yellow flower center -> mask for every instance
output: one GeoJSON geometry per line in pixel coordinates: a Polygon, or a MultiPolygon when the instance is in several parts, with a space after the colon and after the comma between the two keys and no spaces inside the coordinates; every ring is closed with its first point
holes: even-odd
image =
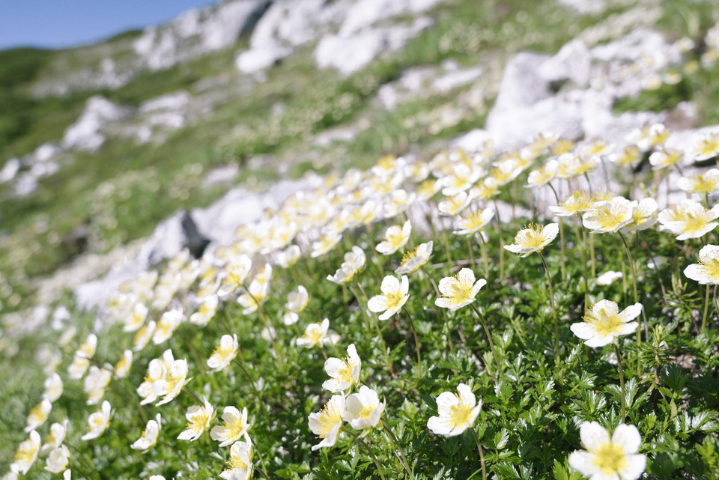
{"type": "Polygon", "coordinates": [[[228,437],[229,438],[236,439],[242,434],[245,427],[245,424],[242,419],[238,419],[234,421],[225,425],[228,437]]]}
{"type": "Polygon", "coordinates": [[[700,266],[701,271],[706,275],[711,277],[716,283],[720,278],[720,262],[716,259],[711,259],[708,261],[701,261],[700,266]]]}
{"type": "Polygon", "coordinates": [[[397,232],[387,232],[387,240],[391,247],[396,249],[400,247],[404,242],[406,238],[403,234],[401,230],[397,232]]]}
{"type": "Polygon", "coordinates": [[[225,471],[235,470],[233,469],[245,470],[247,467],[247,465],[240,456],[231,456],[230,460],[226,464],[230,467],[225,471]]]}
{"type": "Polygon", "coordinates": [[[193,420],[187,423],[187,428],[195,432],[198,432],[204,429],[207,423],[208,419],[208,415],[205,409],[201,409],[193,418],[193,420]]]}
{"type": "Polygon", "coordinates": [[[515,243],[527,249],[533,249],[543,247],[547,238],[543,234],[543,227],[539,225],[534,225],[530,224],[525,230],[519,231],[515,238],[515,243]]]}
{"type": "Polygon", "coordinates": [[[622,447],[610,443],[606,443],[599,448],[595,453],[593,464],[600,469],[601,472],[606,475],[611,475],[617,473],[627,467],[627,461],[622,447]]]}
{"type": "Polygon", "coordinates": [[[318,438],[325,438],[335,426],[342,421],[342,414],[336,410],[333,404],[329,403],[328,402],[320,413],[319,418],[320,433],[318,438]]]}
{"type": "Polygon", "coordinates": [[[700,146],[699,151],[701,154],[706,155],[714,154],[718,150],[719,146],[717,139],[703,139],[700,146]]]}
{"type": "Polygon", "coordinates": [[[596,332],[601,336],[607,336],[613,333],[616,333],[620,331],[623,323],[617,315],[611,315],[603,314],[599,317],[589,316],[585,317],[587,321],[592,324],[596,332]]]}
{"type": "Polygon", "coordinates": [[[306,340],[307,340],[313,344],[317,344],[321,341],[322,337],[322,332],[319,328],[317,329],[312,329],[306,332],[304,336],[306,340]]]}
{"type": "Polygon", "coordinates": [[[702,215],[698,216],[691,214],[687,214],[685,218],[685,233],[691,233],[698,232],[707,226],[708,221],[706,217],[702,215]]]}
{"type": "Polygon", "coordinates": [[[435,192],[435,180],[427,180],[422,182],[418,188],[418,194],[422,196],[428,196],[426,197],[432,196],[435,192]]]}
{"type": "Polygon", "coordinates": [[[460,284],[462,285],[452,285],[453,290],[453,294],[451,298],[453,302],[458,304],[473,300],[474,298],[472,290],[473,290],[473,286],[471,285],[460,284]]]}
{"type": "Polygon", "coordinates": [[[386,294],[386,302],[387,310],[394,310],[399,308],[402,303],[403,299],[403,295],[402,291],[398,290],[399,291],[391,292],[386,294]]]}
{"type": "Polygon", "coordinates": [[[366,406],[362,408],[358,414],[358,418],[365,419],[369,419],[376,408],[372,406],[366,406]]]}
{"type": "Polygon", "coordinates": [[[40,422],[44,421],[47,417],[47,415],[43,409],[43,408],[42,404],[38,404],[30,411],[29,416],[39,422],[40,422]]]}
{"type": "Polygon", "coordinates": [[[693,184],[693,191],[697,193],[705,194],[710,193],[717,190],[718,185],[717,178],[713,180],[707,180],[704,176],[700,175],[695,178],[693,184]]]}
{"type": "Polygon", "coordinates": [[[337,377],[341,382],[354,384],[355,382],[352,371],[354,366],[348,362],[350,361],[344,360],[345,367],[337,372],[337,377]]]}
{"type": "Polygon", "coordinates": [[[174,391],[177,386],[180,382],[184,381],[185,377],[183,374],[178,375],[174,375],[169,372],[166,378],[167,386],[167,392],[169,393],[174,391]]]}
{"type": "Polygon", "coordinates": [[[625,219],[624,212],[620,212],[614,211],[609,208],[602,207],[598,210],[596,215],[597,221],[601,228],[601,229],[606,230],[613,229],[622,223],[625,219]]]}
{"type": "Polygon", "coordinates": [[[459,404],[450,408],[450,425],[454,428],[461,428],[465,427],[469,424],[472,414],[472,408],[470,405],[460,402],[459,404]]]}
{"type": "Polygon", "coordinates": [[[233,348],[232,347],[228,348],[224,348],[220,345],[219,344],[213,352],[212,356],[220,357],[218,358],[222,361],[223,361],[233,352],[233,348]]]}
{"type": "Polygon", "coordinates": [[[409,262],[412,258],[416,257],[417,253],[417,249],[416,249],[412,251],[409,251],[403,255],[403,257],[400,265],[403,266],[409,262]]]}
{"type": "Polygon", "coordinates": [[[24,464],[29,463],[33,458],[37,450],[33,444],[28,440],[21,442],[18,448],[14,457],[14,461],[17,463],[24,464]]]}

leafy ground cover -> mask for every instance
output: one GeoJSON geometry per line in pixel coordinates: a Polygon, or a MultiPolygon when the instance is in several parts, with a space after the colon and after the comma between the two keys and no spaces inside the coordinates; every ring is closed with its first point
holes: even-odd
{"type": "MultiPolygon", "coordinates": [[[[181,256],[160,269],[160,278],[148,273],[122,289],[108,310],[117,321],[98,331],[97,345],[88,342],[92,316],[74,318],[72,332],[39,358],[47,374],[57,369],[65,388],[38,429],[44,436],[50,423],[68,420],[69,469],[79,478],[144,478],[151,475],[197,479],[228,475],[246,479],[248,464],[263,478],[582,478],[568,463],[569,454],[579,449],[582,422],[597,422],[612,432],[620,423],[638,427],[647,478],[712,478],[717,472],[717,317],[716,286],[699,285],[686,267],[697,262],[701,246],[718,244],[712,214],[698,224],[682,210],[668,223],[672,210],[662,209],[655,229],[655,214],[620,198],[606,214],[592,213],[604,205],[588,199],[581,227],[577,216],[564,218],[564,235],[519,232],[530,219],[504,214],[502,220],[477,220],[478,233],[467,236],[422,231],[422,217],[411,216],[415,227],[408,236],[400,232],[413,197],[390,191],[384,181],[409,171],[403,187],[422,196],[435,181],[420,183],[431,167],[422,162],[407,170],[387,157],[365,175],[350,174],[333,188],[287,201],[281,213],[259,226],[238,232],[238,243],[197,263],[181,256]],[[376,391],[385,408],[375,426],[357,431],[345,422],[335,443],[329,430],[343,421],[329,415],[314,433],[307,420],[327,401],[368,387],[376,391]],[[447,437],[430,431],[428,420],[438,414],[437,395],[454,391],[462,382],[482,404],[476,419],[466,412],[450,421],[460,435],[447,437]],[[639,302],[633,330],[617,330],[617,316],[604,325],[607,343],[589,347],[575,334],[577,323],[595,323],[589,309],[605,301],[615,302],[621,310],[639,302]],[[248,444],[220,448],[208,430],[221,425],[225,405],[247,410],[252,458],[237,453],[248,444]],[[347,360],[346,348],[353,344],[362,363],[356,380],[335,395],[323,389],[329,369],[324,356],[347,360]],[[325,225],[324,236],[313,242],[311,229],[295,238],[312,253],[291,265],[294,247],[286,248],[295,233],[288,218],[311,228],[325,225]],[[488,282],[478,292],[449,288],[445,279],[467,268],[488,282]],[[129,448],[158,413],[162,418],[158,442],[142,454],[129,448]],[[142,407],[143,381],[179,384],[174,394],[160,388],[160,398],[142,407]],[[136,350],[128,373],[110,381],[115,362],[125,350],[136,350]],[[394,271],[404,265],[411,270],[406,295],[393,292],[394,271]],[[111,419],[86,426],[101,399],[114,409],[111,419]],[[148,362],[169,350],[175,356],[157,378],[148,362]],[[206,397],[215,413],[196,421],[189,415],[206,397]],[[219,347],[223,335],[237,335],[238,348],[219,347]],[[196,442],[176,438],[188,428],[200,434],[196,442]],[[523,246],[530,256],[518,256],[505,249],[511,244],[523,246]],[[434,242],[429,260],[416,247],[430,240],[434,242]],[[608,284],[597,277],[611,270],[622,278],[608,284]],[[211,356],[227,361],[218,372],[210,372],[211,356]],[[358,195],[375,199],[374,208],[355,203],[358,195]],[[309,301],[287,295],[304,285],[309,301]],[[136,301],[147,305],[150,313],[134,315],[136,301]],[[83,383],[68,376],[91,367],[83,383]],[[266,251],[253,262],[239,253],[266,251]],[[333,202],[342,213],[334,220],[330,213],[333,202]],[[86,440],[80,438],[95,429],[101,436],[86,440]],[[330,448],[312,449],[323,437],[330,448]],[[324,317],[330,320],[327,333],[318,324],[324,317]],[[300,321],[285,320],[294,309],[300,321]],[[324,277],[349,279],[340,285],[324,277]],[[387,307],[390,319],[377,320],[387,307]],[[633,233],[633,225],[651,227],[633,233]],[[84,406],[89,394],[96,406],[84,406]],[[368,301],[382,292],[387,299],[368,301]],[[97,379],[108,368],[105,382],[97,379]]],[[[45,376],[27,345],[21,344],[12,364],[3,363],[2,398],[7,399],[0,415],[5,439],[0,454],[5,463],[23,438],[28,406],[40,402],[45,376]]],[[[431,166],[447,189],[461,181],[452,166],[488,164],[498,156],[490,154],[471,160],[457,153],[437,157],[431,166]]],[[[459,215],[457,201],[432,194],[428,211],[449,213],[457,221],[498,206],[495,193],[459,215]]],[[[548,147],[543,146],[520,175],[501,188],[507,194],[549,164],[548,147]]],[[[478,198],[501,175],[497,169],[476,184],[478,198]]],[[[717,282],[717,246],[708,261],[708,282],[717,282]]],[[[34,478],[51,478],[42,468],[42,457],[30,471],[34,478]]],[[[573,180],[576,189],[587,194],[582,176],[573,180]]],[[[636,180],[653,182],[650,170],[636,180]]],[[[28,457],[16,454],[16,467],[28,457]]]]}

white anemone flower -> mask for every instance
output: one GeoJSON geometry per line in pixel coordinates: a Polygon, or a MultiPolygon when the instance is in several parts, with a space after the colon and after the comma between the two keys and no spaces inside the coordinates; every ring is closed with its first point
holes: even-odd
{"type": "Polygon", "coordinates": [[[346,409],[343,415],[343,419],[349,423],[354,429],[359,430],[374,428],[379,422],[385,407],[384,403],[380,401],[376,391],[365,386],[362,386],[357,393],[349,395],[346,400],[346,409]]]}
{"type": "Polygon", "coordinates": [[[457,393],[448,392],[444,392],[439,395],[436,400],[438,408],[438,416],[434,416],[429,419],[427,424],[428,428],[435,434],[448,437],[460,435],[467,429],[472,427],[480,411],[482,405],[482,401],[478,402],[470,387],[466,384],[460,383],[457,388],[457,393]]]}
{"type": "Polygon", "coordinates": [[[146,427],[139,439],[134,442],[131,446],[132,449],[146,452],[150,449],[155,446],[158,440],[160,431],[161,430],[162,420],[161,414],[157,413],[156,419],[152,419],[147,422],[146,427]]]}
{"type": "Polygon", "coordinates": [[[641,443],[641,439],[638,429],[631,425],[620,424],[615,430],[611,438],[609,431],[596,422],[584,422],[580,427],[580,436],[582,443],[586,450],[573,452],[569,457],[568,462],[571,467],[592,480],[635,480],[640,478],[645,470],[646,464],[646,456],[638,453],[641,443]]]}
{"type": "Polygon", "coordinates": [[[206,398],[203,399],[204,405],[194,405],[190,407],[186,413],[187,424],[186,425],[187,429],[180,433],[177,438],[180,440],[194,441],[198,439],[209,426],[212,420],[214,412],[213,407],[206,398]]]}
{"type": "Polygon", "coordinates": [[[720,276],[720,247],[716,245],[706,245],[700,250],[699,255],[700,263],[689,265],[684,271],[685,276],[702,284],[707,285],[711,284],[718,285],[720,276]]]}
{"type": "Polygon", "coordinates": [[[361,367],[361,360],[357,353],[355,345],[351,344],[347,349],[348,356],[344,359],[331,357],[326,360],[324,368],[330,378],[323,383],[323,388],[333,393],[340,393],[350,388],[359,382],[361,367]]]}
{"type": "Polygon", "coordinates": [[[210,433],[212,439],[216,441],[221,442],[218,446],[223,447],[230,445],[244,435],[251,426],[247,423],[248,412],[246,407],[240,412],[236,407],[228,406],[223,409],[222,419],[225,425],[213,427],[210,433]]]}
{"type": "Polygon", "coordinates": [[[344,395],[333,395],[320,412],[310,414],[308,418],[309,427],[313,433],[321,439],[320,443],[312,447],[313,451],[323,448],[333,447],[337,440],[343,421],[343,417],[346,408],[344,395]]]}
{"type": "Polygon", "coordinates": [[[586,314],[583,322],[572,324],[571,329],[575,335],[584,340],[586,345],[596,348],[610,344],[619,336],[631,334],[638,328],[638,322],[631,322],[642,313],[642,304],[637,303],[620,312],[617,303],[607,300],[600,300],[586,314]]]}
{"type": "Polygon", "coordinates": [[[108,401],[104,401],[100,409],[93,413],[88,418],[88,432],[80,438],[84,441],[98,438],[103,434],[108,427],[112,413],[111,405],[108,401]]]}
{"type": "Polygon", "coordinates": [[[403,275],[400,281],[395,276],[386,276],[383,280],[381,286],[382,295],[377,295],[371,298],[368,303],[368,309],[373,312],[385,312],[379,316],[379,320],[387,320],[400,311],[407,301],[409,297],[409,282],[407,276],[403,275]]]}

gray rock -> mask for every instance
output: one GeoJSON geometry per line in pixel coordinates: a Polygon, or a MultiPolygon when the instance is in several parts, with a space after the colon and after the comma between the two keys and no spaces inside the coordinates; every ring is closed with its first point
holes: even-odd
{"type": "Polygon", "coordinates": [[[74,149],[94,152],[105,142],[105,135],[101,132],[107,123],[129,117],[132,113],[131,109],[119,106],[99,95],[94,96],[87,100],[84,112],[76,123],[67,128],[64,135],[62,143],[63,147],[67,149],[74,149]]]}
{"type": "Polygon", "coordinates": [[[236,66],[242,73],[255,73],[266,69],[274,65],[278,62],[292,53],[292,49],[274,45],[270,45],[266,47],[254,48],[241,53],[236,60],[236,66]]]}
{"type": "Polygon", "coordinates": [[[591,64],[592,60],[590,51],[581,40],[576,39],[564,45],[558,53],[540,65],[539,71],[543,78],[549,82],[560,82],[569,80],[578,86],[584,86],[589,83],[591,71],[591,64]]]}
{"type": "Polygon", "coordinates": [[[148,27],[143,34],[133,44],[134,51],[139,56],[141,64],[152,70],[167,68],[179,62],[198,57],[206,53],[219,50],[233,45],[241,34],[250,30],[255,24],[269,4],[269,0],[237,0],[224,3],[216,7],[190,10],[166,25],[148,27]]]}
{"type": "Polygon", "coordinates": [[[410,39],[432,24],[432,20],[427,17],[419,17],[411,25],[405,26],[386,27],[368,30],[346,35],[328,35],[322,38],[314,52],[315,61],[319,68],[336,68],[342,75],[347,76],[361,69],[382,53],[400,50],[406,43],[410,39]]]}

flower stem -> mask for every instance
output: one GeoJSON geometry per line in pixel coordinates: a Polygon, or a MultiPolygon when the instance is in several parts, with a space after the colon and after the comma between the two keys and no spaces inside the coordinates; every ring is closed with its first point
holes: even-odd
{"type": "MultiPolygon", "coordinates": [[[[631,253],[626,240],[623,234],[619,231],[618,233],[621,239],[625,249],[630,265],[631,272],[633,284],[633,288],[634,298],[635,303],[639,303],[639,300],[637,286],[637,274],[635,264],[631,253]]],[[[644,309],[643,307],[642,311],[645,334],[647,339],[649,335],[648,331],[647,320],[644,309]]],[[[639,332],[637,336],[638,347],[640,343],[640,336],[639,332]]]]}
{"type": "Polygon", "coordinates": [[[704,333],[706,326],[707,317],[710,300],[710,285],[709,283],[706,287],[705,303],[702,321],[700,329],[700,333],[704,333]]]}
{"type": "MultiPolygon", "coordinates": [[[[450,348],[451,353],[454,353],[454,344],[451,337],[451,331],[449,321],[449,317],[445,309],[441,308],[440,309],[444,318],[444,328],[447,341],[450,348]]],[[[433,286],[436,293],[437,297],[442,297],[437,284],[429,273],[427,276],[430,280],[433,286]]]]}
{"type": "Polygon", "coordinates": [[[472,247],[469,236],[466,236],[466,241],[471,263],[474,270],[476,266],[475,259],[472,249],[472,247]]]}
{"type": "Polygon", "coordinates": [[[557,312],[554,300],[554,294],[553,290],[551,277],[548,266],[541,252],[539,250],[538,253],[540,257],[545,270],[548,283],[550,302],[553,313],[554,324],[555,334],[555,350],[556,364],[560,364],[560,354],[559,331],[557,312]]]}
{"type": "Polygon", "coordinates": [[[382,480],[385,480],[384,472],[376,456],[368,444],[361,437],[357,436],[356,439],[358,440],[359,444],[363,446],[372,459],[380,476],[382,480]]]}
{"type": "MultiPolygon", "coordinates": [[[[395,373],[393,369],[392,364],[383,335],[382,335],[376,315],[372,314],[371,316],[379,338],[382,344],[383,350],[385,356],[388,369],[391,375],[395,376],[395,373]]],[[[360,308],[365,312],[365,306],[369,301],[366,293],[360,282],[356,282],[362,293],[364,298],[365,302],[364,304],[360,304],[360,308]]]]}
{"type": "MultiPolygon", "coordinates": [[[[587,257],[587,234],[584,228],[582,230],[582,246],[580,249],[582,265],[583,265],[584,293],[584,311],[588,311],[588,294],[589,290],[588,285],[587,257]]],[[[579,228],[576,222],[574,222],[574,227],[577,240],[579,245],[580,241],[580,235],[579,228]]]]}
{"type": "Polygon", "coordinates": [[[399,441],[391,429],[388,423],[383,418],[383,423],[384,429],[388,434],[397,448],[397,452],[402,463],[404,467],[410,476],[410,478],[415,479],[415,476],[410,468],[406,457],[402,447],[399,441]]]}
{"type": "Polygon", "coordinates": [[[420,344],[412,316],[408,313],[406,309],[402,309],[408,320],[412,329],[412,332],[414,337],[416,353],[417,357],[417,361],[418,379],[422,377],[422,369],[420,349],[420,344]]]}
{"type": "Polygon", "coordinates": [[[614,344],[615,348],[618,365],[619,378],[621,390],[621,424],[624,420],[626,415],[626,411],[625,398],[626,398],[625,391],[625,385],[622,364],[622,358],[620,348],[617,340],[614,344]]]}
{"type": "Polygon", "coordinates": [[[476,443],[479,455],[480,463],[481,461],[482,476],[483,480],[487,480],[485,462],[484,456],[480,442],[476,432],[474,428],[470,428],[471,431],[476,443]]]}
{"type": "Polygon", "coordinates": [[[193,390],[186,386],[185,385],[184,390],[187,392],[198,402],[200,406],[203,406],[204,404],[203,400],[200,398],[198,394],[193,391],[193,390]]]}
{"type": "Polygon", "coordinates": [[[480,238],[481,242],[481,252],[483,260],[485,273],[485,278],[488,279],[489,275],[489,264],[486,244],[481,231],[477,234],[480,238]]]}
{"type": "Polygon", "coordinates": [[[501,364],[491,335],[484,317],[476,307],[471,303],[470,305],[478,317],[484,329],[490,345],[496,364],[499,380],[502,381],[503,379],[503,373],[502,364],[501,364]]]}

